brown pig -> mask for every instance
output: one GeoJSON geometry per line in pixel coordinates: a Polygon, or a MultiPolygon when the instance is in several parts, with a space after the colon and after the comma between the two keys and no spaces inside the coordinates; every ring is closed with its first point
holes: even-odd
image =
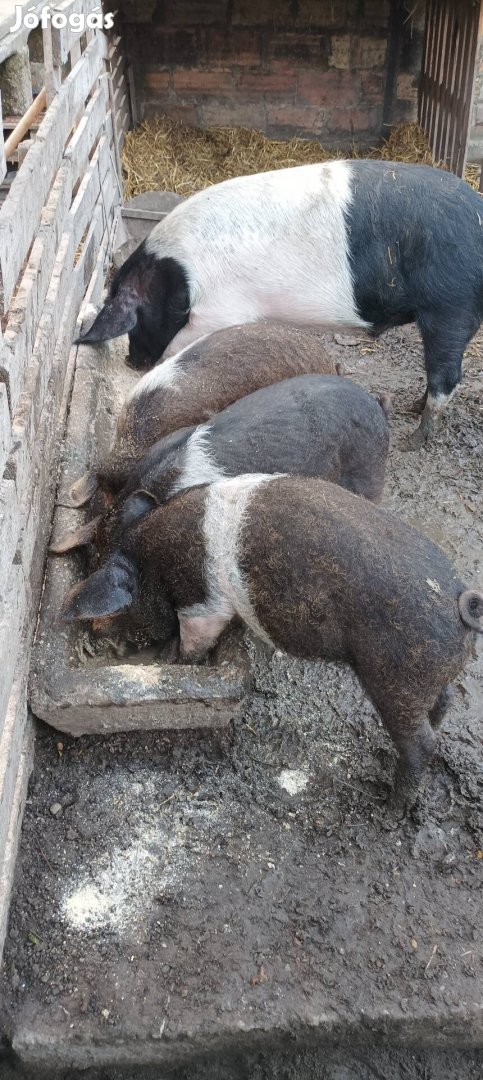
{"type": "MultiPolygon", "coordinates": [[[[115,440],[108,464],[112,471],[126,471],[158,440],[179,429],[203,423],[232,403],[256,390],[295,376],[307,373],[334,374],[334,363],[321,339],[321,330],[267,322],[222,329],[197,341],[163,363],[159,364],[137,382],[119,417],[115,440]]],[[[81,506],[90,499],[102,481],[95,468],[75,483],[71,490],[72,505],[81,506]]]]}
{"type": "Polygon", "coordinates": [[[162,507],[154,509],[151,495],[137,491],[125,505],[126,527],[116,549],[101,569],[74,587],[65,599],[62,615],[65,620],[96,620],[119,615],[158,642],[167,642],[178,619],[181,655],[186,661],[202,658],[236,615],[259,637],[298,658],[348,661],[377,708],[400,754],[393,803],[402,810],[413,804],[424,767],[431,758],[435,743],[434,728],[440,723],[450,699],[450,684],[460,673],[471,651],[475,631],[482,631],[483,594],[465,589],[444,553],[425,536],[373,504],[320,479],[252,474],[224,480],[183,493],[162,507]]]}
{"type": "Polygon", "coordinates": [[[389,442],[389,430],[386,399],[377,399],[351,380],[337,376],[302,375],[262,388],[232,404],[212,418],[209,423],[176,432],[158,441],[139,462],[134,462],[124,473],[117,464],[98,473],[101,486],[112,506],[103,517],[94,518],[86,525],[60,538],[50,549],[60,554],[95,540],[101,555],[113,548],[119,523],[124,530],[122,507],[129,495],[140,489],[148,491],[160,505],[183,490],[251,471],[322,477],[377,502],[381,501],[389,442]]]}

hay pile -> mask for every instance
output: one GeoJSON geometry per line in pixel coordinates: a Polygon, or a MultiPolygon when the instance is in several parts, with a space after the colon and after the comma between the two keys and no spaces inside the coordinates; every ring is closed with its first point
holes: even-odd
{"type": "MultiPolygon", "coordinates": [[[[123,152],[124,192],[126,199],[150,190],[168,190],[187,196],[205,187],[236,176],[324,161],[339,157],[366,157],[415,163],[434,164],[426,136],[416,123],[396,125],[388,138],[380,146],[360,154],[354,146],[349,154],[325,149],[317,142],[295,138],[286,141],[269,139],[257,130],[241,128],[212,128],[204,130],[189,127],[160,116],[144,122],[126,135],[123,152]]],[[[478,187],[478,166],[468,166],[466,179],[474,187],[478,187]]]]}

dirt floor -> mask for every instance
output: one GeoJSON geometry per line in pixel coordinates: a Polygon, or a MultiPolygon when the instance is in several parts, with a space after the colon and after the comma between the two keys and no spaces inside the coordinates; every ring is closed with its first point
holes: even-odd
{"type": "MultiPolygon", "coordinates": [[[[396,826],[384,807],[396,758],[390,742],[351,671],[344,666],[303,663],[249,644],[257,681],[241,717],[225,731],[212,734],[164,733],[71,739],[40,725],[3,966],[3,1028],[22,1061],[69,1078],[77,1067],[97,1066],[100,1080],[117,1080],[117,1067],[158,1065],[151,1076],[208,1077],[343,1080],[475,1079],[482,1075],[483,783],[482,725],[483,649],[456,686],[456,701],[442,728],[437,753],[412,816],[396,826]],[[461,1057],[440,1049],[453,1043],[467,1048],[461,1057]],[[320,1044],[303,1049],[310,1032],[320,1044]]],[[[410,328],[388,334],[376,344],[354,338],[332,346],[346,373],[369,388],[393,395],[393,433],[384,505],[431,535],[446,551],[467,584],[482,587],[483,533],[483,337],[468,348],[465,385],[447,412],[436,442],[414,454],[401,451],[401,443],[416,421],[404,411],[424,386],[418,333],[410,328]]]]}

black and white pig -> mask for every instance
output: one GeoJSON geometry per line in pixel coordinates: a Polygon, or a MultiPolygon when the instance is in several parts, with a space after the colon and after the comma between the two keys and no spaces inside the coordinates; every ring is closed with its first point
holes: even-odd
{"type": "MultiPolygon", "coordinates": [[[[205,422],[232,403],[259,389],[302,374],[335,374],[335,366],[319,330],[262,322],[227,328],[205,337],[154,368],[137,382],[123,407],[118,420],[114,445],[109,459],[111,468],[125,473],[158,440],[175,431],[205,422]]],[[[72,506],[82,506],[90,499],[98,488],[97,467],[76,481],[71,490],[72,506]]]]}
{"type": "Polygon", "coordinates": [[[158,225],[115,275],[107,301],[81,342],[97,342],[128,333],[130,363],[135,365],[155,364],[201,336],[225,326],[265,319],[364,329],[375,335],[400,324],[416,322],[423,337],[427,383],[421,426],[413,436],[413,445],[420,445],[432,431],[436,416],[461,382],[463,350],[478,329],[483,316],[483,214],[481,197],[453,174],[426,166],[356,159],[315,164],[228,180],[198,193],[181,203],[158,225]]]}
{"type": "Polygon", "coordinates": [[[112,506],[107,516],[94,518],[84,526],[64,536],[50,547],[53,552],[62,553],[95,540],[101,553],[110,550],[117,534],[120,511],[129,495],[140,488],[150,493],[160,505],[185,489],[249,471],[278,472],[323,477],[377,502],[382,498],[389,439],[386,398],[377,400],[356,384],[338,376],[306,375],[286,380],[248,395],[214,416],[208,424],[183,429],[157,442],[141,460],[124,469],[115,461],[97,473],[98,484],[112,506]]]}
{"type": "Polygon", "coordinates": [[[465,590],[444,553],[422,534],[370,503],[330,483],[315,479],[247,475],[188,491],[155,510],[153,498],[144,492],[135,492],[124,506],[125,526],[115,549],[101,569],[74,587],[65,598],[62,614],[65,620],[93,620],[101,630],[114,619],[162,644],[179,631],[182,659],[201,659],[236,615],[259,637],[297,657],[350,662],[381,716],[400,754],[395,799],[401,807],[413,804],[423,769],[431,757],[435,742],[434,728],[439,724],[451,697],[450,684],[459,675],[474,643],[473,630],[482,631],[483,593],[465,590]]]}

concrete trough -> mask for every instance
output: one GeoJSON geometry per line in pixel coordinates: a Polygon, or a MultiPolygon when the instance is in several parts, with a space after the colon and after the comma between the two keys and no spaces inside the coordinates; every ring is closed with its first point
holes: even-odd
{"type": "MultiPolygon", "coordinates": [[[[44,589],[30,674],[30,704],[34,714],[59,730],[74,735],[117,732],[142,729],[211,728],[226,725],[237,712],[250,684],[249,666],[240,631],[232,631],[222,640],[210,661],[201,665],[163,663],[153,650],[145,656],[135,654],[119,660],[103,655],[90,656],[85,652],[86,632],[82,628],[61,623],[59,613],[64,594],[89,571],[87,556],[81,552],[63,556],[48,555],[44,589]]],[[[107,347],[79,347],[53,526],[52,540],[83,523],[91,513],[88,509],[76,510],[68,507],[70,486],[94,461],[107,453],[113,440],[116,417],[128,390],[139,376],[126,367],[124,341],[120,339],[107,347]]]]}

